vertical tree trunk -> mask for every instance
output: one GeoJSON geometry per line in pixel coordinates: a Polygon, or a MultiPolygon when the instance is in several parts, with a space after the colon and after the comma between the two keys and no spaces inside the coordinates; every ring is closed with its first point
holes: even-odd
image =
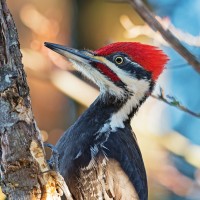
{"type": "Polygon", "coordinates": [[[62,177],[56,172],[49,171],[48,163],[46,163],[44,150],[39,131],[33,116],[32,112],[28,86],[26,81],[26,77],[21,60],[22,55],[20,51],[17,32],[14,22],[6,4],[5,0],[0,0],[0,115],[1,159],[1,178],[2,184],[1,186],[3,191],[10,200],[45,199],[60,199],[59,188],[63,189],[62,187],[63,181],[62,177]]]}

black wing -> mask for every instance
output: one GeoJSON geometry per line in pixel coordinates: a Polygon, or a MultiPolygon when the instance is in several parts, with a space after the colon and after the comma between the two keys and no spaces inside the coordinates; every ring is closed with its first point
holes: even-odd
{"type": "MultiPolygon", "coordinates": [[[[119,129],[118,131],[110,134],[109,138],[105,144],[105,152],[108,158],[108,165],[113,166],[108,168],[108,175],[111,173],[115,175],[120,180],[113,182],[115,190],[114,194],[116,199],[127,199],[125,196],[121,198],[120,195],[126,195],[124,194],[120,194],[125,192],[127,194],[134,195],[135,190],[140,200],[148,200],[148,191],[146,174],[142,157],[140,150],[131,130],[132,129],[119,129]],[[115,196],[119,194],[119,197],[115,196]]],[[[129,196],[129,199],[138,199],[133,197],[129,196]]]]}

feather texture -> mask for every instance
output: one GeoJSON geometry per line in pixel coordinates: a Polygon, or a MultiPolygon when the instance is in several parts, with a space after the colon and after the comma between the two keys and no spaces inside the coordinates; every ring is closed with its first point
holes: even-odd
{"type": "Polygon", "coordinates": [[[75,200],[148,200],[148,195],[147,178],[141,153],[137,143],[136,138],[130,126],[130,120],[137,111],[139,107],[146,99],[152,91],[156,80],[163,70],[168,58],[162,51],[152,46],[138,43],[128,42],[119,42],[108,45],[93,52],[77,50],[46,42],[46,46],[66,57],[72,62],[77,70],[81,72],[99,86],[100,90],[100,95],[97,99],[69,129],[64,134],[56,145],[56,147],[60,155],[60,171],[64,178],[74,199],[75,200]],[[120,59],[123,62],[117,62],[116,58],[120,59]]]}
{"type": "Polygon", "coordinates": [[[136,42],[116,42],[118,43],[113,43],[97,50],[94,53],[99,56],[107,56],[114,53],[119,53],[119,52],[127,54],[133,61],[137,63],[141,66],[148,71],[152,72],[152,76],[154,80],[156,80],[163,70],[165,65],[168,61],[168,57],[164,54],[162,50],[161,50],[156,47],[150,45],[138,43],[136,42]]]}
{"type": "MultiPolygon", "coordinates": [[[[138,145],[131,128],[129,121],[124,122],[126,127],[122,128],[117,128],[114,132],[110,129],[108,121],[110,118],[112,113],[114,113],[118,110],[117,105],[120,107],[120,103],[115,102],[115,106],[108,105],[109,100],[105,105],[99,98],[92,105],[62,137],[57,144],[56,147],[60,153],[61,160],[60,167],[61,173],[65,179],[70,190],[75,200],[105,199],[122,200],[147,200],[148,192],[146,174],[141,154],[138,145]],[[102,127],[103,124],[107,124],[106,126],[102,127]]],[[[112,100],[109,101],[112,105],[112,100]]]]}

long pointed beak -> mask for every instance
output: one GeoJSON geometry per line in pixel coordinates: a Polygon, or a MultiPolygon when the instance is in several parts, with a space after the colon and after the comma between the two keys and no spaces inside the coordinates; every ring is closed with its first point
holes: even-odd
{"type": "Polygon", "coordinates": [[[83,53],[85,51],[82,51],[75,49],[67,47],[57,44],[46,42],[43,44],[50,49],[60,54],[70,60],[70,59],[76,61],[86,63],[96,62],[100,63],[100,61],[94,58],[92,54],[89,54],[87,55],[83,53]]]}

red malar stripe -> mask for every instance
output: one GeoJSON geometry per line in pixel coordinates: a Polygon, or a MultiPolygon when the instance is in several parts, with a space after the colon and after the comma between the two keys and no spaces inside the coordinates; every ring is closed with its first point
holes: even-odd
{"type": "Polygon", "coordinates": [[[120,81],[120,79],[113,71],[103,64],[99,63],[96,63],[96,69],[97,67],[99,71],[100,71],[105,75],[110,78],[113,82],[120,81]]]}

